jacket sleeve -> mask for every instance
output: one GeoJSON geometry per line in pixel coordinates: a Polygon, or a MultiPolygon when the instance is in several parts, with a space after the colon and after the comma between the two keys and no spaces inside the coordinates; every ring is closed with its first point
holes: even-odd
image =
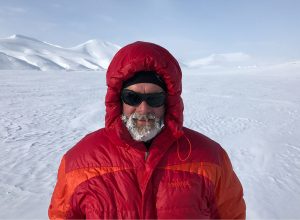
{"type": "Polygon", "coordinates": [[[48,215],[50,219],[66,219],[67,206],[66,195],[66,187],[65,164],[65,156],[61,159],[61,163],[59,167],[57,178],[57,182],[53,192],[50,205],[48,211],[48,215]]]}
{"type": "Polygon", "coordinates": [[[216,193],[215,191],[216,199],[216,205],[217,205],[214,218],[229,219],[246,219],[246,207],[245,202],[243,198],[243,189],[241,184],[238,178],[233,170],[230,160],[226,152],[222,149],[221,165],[221,169],[220,176],[216,185],[216,193]]]}

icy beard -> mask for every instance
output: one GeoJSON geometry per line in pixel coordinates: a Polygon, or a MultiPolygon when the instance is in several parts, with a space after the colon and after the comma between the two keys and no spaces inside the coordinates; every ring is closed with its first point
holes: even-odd
{"type": "Polygon", "coordinates": [[[141,141],[146,142],[150,140],[156,136],[162,129],[164,125],[163,123],[163,119],[158,118],[153,114],[148,114],[144,115],[136,113],[134,113],[129,116],[125,116],[124,113],[121,118],[124,124],[127,128],[133,139],[137,141],[141,141]],[[147,123],[146,125],[142,126],[137,126],[136,120],[147,120],[145,121],[151,120],[155,120],[151,123],[147,123]]]}

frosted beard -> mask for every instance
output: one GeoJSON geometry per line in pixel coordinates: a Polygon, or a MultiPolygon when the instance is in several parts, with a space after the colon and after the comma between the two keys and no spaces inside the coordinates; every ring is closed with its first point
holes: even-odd
{"type": "Polygon", "coordinates": [[[142,115],[144,114],[133,113],[128,117],[123,114],[121,118],[124,124],[127,128],[133,139],[137,141],[141,141],[146,142],[150,140],[156,136],[162,129],[164,125],[163,123],[163,119],[158,118],[153,114],[149,113],[151,114],[142,115]],[[143,120],[147,121],[151,120],[150,122],[145,125],[141,126],[137,126],[136,120],[143,120]]]}

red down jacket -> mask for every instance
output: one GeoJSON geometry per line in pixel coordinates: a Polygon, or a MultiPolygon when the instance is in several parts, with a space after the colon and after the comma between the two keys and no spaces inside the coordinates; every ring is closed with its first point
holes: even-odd
{"type": "Polygon", "coordinates": [[[230,161],[226,153],[217,143],[197,132],[183,127],[183,103],[181,97],[181,70],[175,58],[165,49],[155,44],[143,42],[136,42],[121,49],[114,57],[108,69],[107,74],[106,116],[105,127],[86,136],[63,156],[58,173],[58,178],[48,212],[50,219],[63,219],[76,218],[97,219],[101,218],[110,219],[128,218],[132,219],[153,218],[170,218],[174,219],[185,218],[225,218],[229,219],[240,218],[245,218],[245,206],[242,187],[232,168],[230,161]],[[136,72],[142,70],[155,70],[166,82],[168,94],[166,106],[165,125],[160,134],[154,139],[148,153],[143,143],[134,141],[120,119],[121,111],[120,93],[122,82],[129,78],[136,72]]]}

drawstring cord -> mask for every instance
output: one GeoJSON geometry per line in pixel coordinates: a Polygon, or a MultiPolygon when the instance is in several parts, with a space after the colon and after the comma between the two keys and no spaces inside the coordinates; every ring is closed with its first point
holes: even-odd
{"type": "Polygon", "coordinates": [[[184,133],[183,135],[187,140],[189,144],[189,152],[186,158],[182,159],[181,155],[180,157],[180,153],[179,149],[180,151],[179,147],[180,149],[178,139],[177,140],[177,155],[180,161],[184,162],[185,161],[190,157],[192,149],[192,146],[190,141],[186,136],[184,133]]]}

